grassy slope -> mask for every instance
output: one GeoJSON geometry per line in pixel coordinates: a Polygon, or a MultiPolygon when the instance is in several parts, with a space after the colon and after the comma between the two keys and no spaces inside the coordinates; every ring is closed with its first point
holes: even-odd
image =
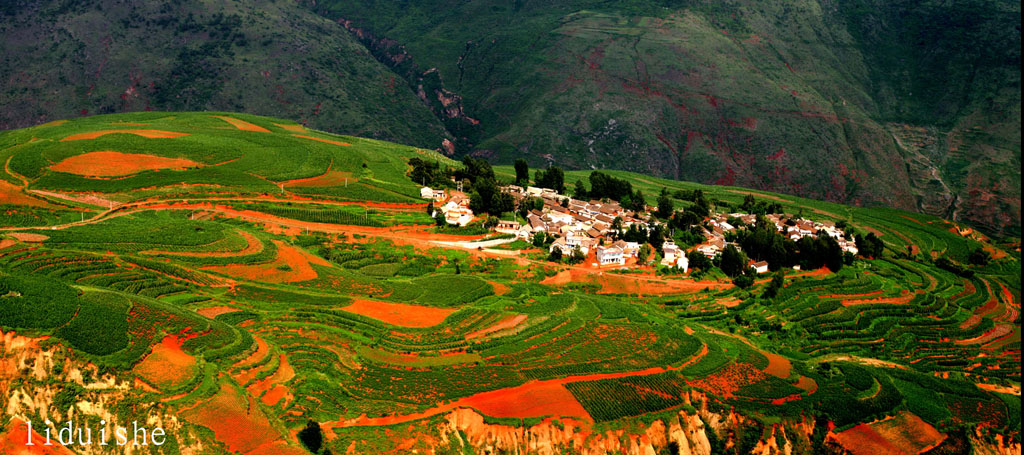
{"type": "Polygon", "coordinates": [[[24,5],[12,2],[0,12],[0,39],[4,44],[0,76],[4,82],[0,88],[0,129],[11,129],[79,115],[149,110],[227,110],[285,117],[324,130],[437,147],[444,133],[443,127],[403,84],[392,84],[395,75],[374,60],[366,50],[337,25],[288,2],[261,1],[240,3],[223,1],[133,2],[128,5],[108,0],[65,2],[53,0],[24,5]]]}
{"type": "Polygon", "coordinates": [[[2,178],[19,185],[19,176],[30,180],[29,189],[100,192],[122,202],[158,195],[162,196],[228,192],[243,195],[280,192],[278,184],[285,181],[319,176],[330,170],[353,180],[347,187],[342,179],[327,188],[288,187],[291,192],[346,199],[397,202],[419,202],[418,186],[405,177],[407,159],[413,156],[429,157],[445,160],[434,152],[370,139],[334,135],[312,130],[296,132],[284,128],[296,124],[289,121],[243,114],[193,113],[164,113],[153,112],[98,116],[0,133],[0,161],[9,162],[9,172],[3,173],[2,178]],[[96,151],[136,153],[193,160],[201,166],[180,170],[152,170],[114,179],[99,179],[53,171],[48,167],[71,156],[96,151]],[[111,134],[92,139],[61,141],[72,135],[113,129],[144,129],[188,133],[178,138],[145,138],[132,134],[111,134]],[[270,132],[241,131],[215,115],[230,116],[264,128],[270,132]],[[295,135],[307,136],[351,145],[327,143],[295,135]],[[139,123],[143,125],[126,125],[117,123],[139,123]]]}
{"type": "Polygon", "coordinates": [[[612,5],[584,0],[537,3],[473,2],[456,6],[431,0],[402,3],[366,0],[359,2],[317,2],[315,8],[329,18],[346,18],[378,35],[397,40],[423,68],[437,67],[449,88],[462,95],[468,114],[481,120],[483,132],[478,149],[506,162],[526,154],[536,165],[550,160],[577,168],[612,167],[707,183],[723,182],[857,204],[881,204],[970,220],[993,232],[1019,233],[1019,99],[1019,6],[1011,3],[938,5],[933,2],[844,2],[836,6],[811,0],[796,2],[632,2],[612,5]],[[931,145],[924,153],[899,146],[892,136],[904,123],[928,128],[931,145]]]}

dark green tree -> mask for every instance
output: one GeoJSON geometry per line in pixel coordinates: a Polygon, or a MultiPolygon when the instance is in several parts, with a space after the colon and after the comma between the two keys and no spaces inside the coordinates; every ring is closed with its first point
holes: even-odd
{"type": "Polygon", "coordinates": [[[720,267],[723,272],[730,277],[736,277],[741,274],[746,267],[747,260],[746,256],[732,245],[728,245],[722,253],[720,267]]]}
{"type": "Polygon", "coordinates": [[[526,186],[529,182],[529,167],[527,161],[524,159],[520,158],[515,160],[514,165],[516,176],[516,184],[522,186],[526,186]]]}
{"type": "Polygon", "coordinates": [[[319,452],[323,443],[323,433],[321,427],[317,422],[310,420],[307,424],[304,429],[300,430],[298,434],[298,438],[307,449],[314,454],[319,452]]]}
{"type": "Polygon", "coordinates": [[[671,217],[675,209],[674,206],[674,202],[670,196],[667,188],[663,187],[657,200],[657,210],[656,214],[659,218],[667,220],[671,217]]]}

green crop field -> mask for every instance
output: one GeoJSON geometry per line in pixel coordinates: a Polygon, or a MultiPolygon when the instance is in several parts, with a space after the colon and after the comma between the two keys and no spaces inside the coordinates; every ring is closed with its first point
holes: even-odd
{"type": "MultiPolygon", "coordinates": [[[[541,425],[548,416],[597,434],[607,430],[643,431],[650,422],[687,413],[697,419],[723,421],[731,408],[746,422],[710,431],[716,445],[735,432],[762,437],[759,429],[778,424],[794,436],[805,418],[834,424],[834,432],[909,412],[944,434],[978,428],[988,436],[1020,440],[1020,418],[1020,379],[1020,253],[1012,243],[969,234],[943,219],[888,209],[860,208],[740,188],[671,181],[624,172],[610,171],[653,199],[666,187],[679,209],[693,204],[684,194],[700,189],[720,212],[735,212],[748,192],[810,220],[844,222],[859,235],[874,231],[886,248],[875,258],[854,257],[840,270],[784,271],[784,284],[772,298],[765,294],[770,279],[760,276],[749,288],[736,287],[716,267],[701,276],[636,269],[626,273],[553,263],[517,250],[533,246],[522,241],[491,250],[453,241],[475,237],[434,229],[407,162],[415,156],[459,166],[433,152],[373,140],[286,129],[287,121],[238,114],[146,113],[101,116],[1,133],[4,187],[17,209],[0,224],[0,330],[35,339],[64,358],[92,365],[87,380],[47,363],[51,376],[23,376],[17,384],[42,387],[47,381],[78,381],[76,400],[109,402],[110,419],[130,421],[153,409],[181,416],[174,451],[202,440],[212,452],[231,453],[230,418],[245,425],[248,437],[301,451],[293,434],[313,421],[330,430],[324,444],[334,453],[405,450],[390,432],[428,432],[462,407],[484,415],[486,421],[519,426],[541,425]],[[114,176],[79,175],[58,171],[68,158],[101,151],[188,160],[197,164],[114,176]],[[62,142],[67,137],[112,129],[143,129],[188,133],[175,138],[146,138],[124,132],[62,142]],[[987,265],[972,265],[969,257],[981,247],[997,252],[987,265]],[[243,131],[214,115],[230,116],[269,131],[243,131]],[[327,186],[297,186],[296,179],[321,179],[327,186]],[[123,387],[88,386],[103,377],[123,387]],[[297,138],[294,133],[349,145],[297,138]],[[942,257],[964,266],[941,267],[942,257]]],[[[823,443],[807,435],[789,437],[809,449],[823,443]]],[[[496,167],[498,180],[511,180],[512,168],[496,167]]],[[[588,172],[570,171],[565,181],[587,180],[588,172]]]]}

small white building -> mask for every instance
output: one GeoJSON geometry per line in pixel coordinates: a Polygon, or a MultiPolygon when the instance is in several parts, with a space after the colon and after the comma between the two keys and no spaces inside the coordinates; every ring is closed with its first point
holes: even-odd
{"type": "Polygon", "coordinates": [[[596,257],[600,265],[610,265],[615,264],[624,266],[625,262],[624,252],[621,248],[614,246],[598,246],[596,249],[596,257]]]}
{"type": "Polygon", "coordinates": [[[769,271],[769,267],[767,262],[765,261],[760,261],[752,264],[752,266],[758,274],[766,273],[769,271]]]}
{"type": "Polygon", "coordinates": [[[431,199],[436,201],[440,201],[445,199],[446,193],[444,189],[432,189],[428,187],[422,187],[420,191],[421,198],[427,199],[431,199]]]}

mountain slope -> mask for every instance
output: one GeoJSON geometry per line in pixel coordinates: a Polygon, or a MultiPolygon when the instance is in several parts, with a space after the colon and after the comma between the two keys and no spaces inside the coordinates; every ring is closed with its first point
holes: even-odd
{"type": "Polygon", "coordinates": [[[322,1],[310,6],[325,16],[342,21],[384,62],[408,77],[411,62],[430,70],[452,92],[459,95],[467,115],[480,121],[477,128],[458,132],[468,150],[506,162],[525,154],[536,165],[552,162],[578,168],[619,168],[708,183],[735,184],[858,204],[881,204],[966,220],[997,233],[1019,234],[1020,88],[1019,5],[1007,2],[942,4],[928,1],[831,3],[826,1],[701,3],[697,2],[634,2],[612,5],[594,1],[449,3],[425,0],[400,3],[368,0],[356,2],[322,1]]]}
{"type": "Polygon", "coordinates": [[[129,2],[98,0],[75,2],[51,0],[38,2],[6,2],[0,14],[0,44],[4,48],[0,70],[0,129],[23,127],[72,116],[147,110],[229,110],[286,117],[321,129],[437,147],[445,131],[441,124],[389,71],[371,57],[367,51],[337,25],[290,3],[265,0],[241,3],[223,1],[129,2]]]}

